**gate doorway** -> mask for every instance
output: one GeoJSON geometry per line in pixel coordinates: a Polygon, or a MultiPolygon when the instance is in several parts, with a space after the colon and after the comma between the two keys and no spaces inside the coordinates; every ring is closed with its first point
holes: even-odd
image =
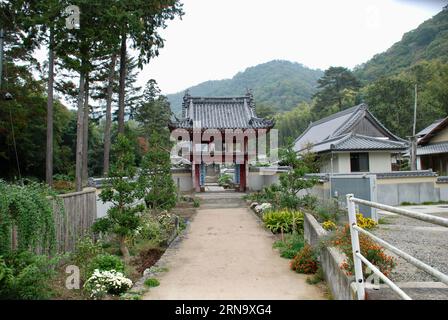
{"type": "Polygon", "coordinates": [[[244,164],[226,163],[228,164],[219,164],[215,163],[211,164],[206,164],[202,163],[197,170],[197,178],[199,182],[201,192],[208,192],[241,191],[245,186],[245,175],[244,164]]]}

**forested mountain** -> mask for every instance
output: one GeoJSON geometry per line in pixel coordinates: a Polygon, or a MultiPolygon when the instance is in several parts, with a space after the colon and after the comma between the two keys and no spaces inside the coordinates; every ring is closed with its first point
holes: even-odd
{"type": "MultiPolygon", "coordinates": [[[[189,88],[190,95],[205,96],[222,96],[241,95],[245,94],[246,87],[252,89],[257,104],[261,105],[265,105],[280,111],[290,110],[293,107],[304,101],[310,101],[312,96],[316,91],[317,81],[324,73],[320,70],[314,70],[306,67],[301,64],[282,60],[276,60],[265,63],[256,66],[247,68],[245,71],[237,73],[233,78],[229,79],[209,81],[204,82],[189,88]]],[[[179,113],[184,92],[168,95],[173,113],[179,113]]]]}
{"type": "Polygon", "coordinates": [[[401,40],[384,52],[376,55],[371,59],[365,63],[355,68],[354,72],[358,79],[364,82],[372,81],[384,76],[388,76],[396,74],[417,63],[423,60],[432,60],[437,59],[444,63],[448,62],[448,9],[446,8],[432,18],[424,22],[415,29],[404,34],[401,40]]]}

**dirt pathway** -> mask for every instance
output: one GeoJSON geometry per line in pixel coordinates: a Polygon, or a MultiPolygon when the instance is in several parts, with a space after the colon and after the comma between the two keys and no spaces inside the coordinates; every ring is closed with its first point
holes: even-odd
{"type": "Polygon", "coordinates": [[[200,209],[191,224],[184,238],[177,247],[168,249],[165,264],[168,270],[159,276],[160,286],[152,289],[145,295],[143,299],[324,299],[323,293],[318,287],[305,283],[307,276],[298,274],[289,270],[288,260],[281,258],[277,252],[272,248],[273,236],[263,228],[253,213],[249,212],[247,208],[228,208],[226,209],[200,209]]]}

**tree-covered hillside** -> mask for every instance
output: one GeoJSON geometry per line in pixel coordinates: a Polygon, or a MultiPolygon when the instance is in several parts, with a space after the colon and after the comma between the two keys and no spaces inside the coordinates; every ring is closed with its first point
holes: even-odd
{"type": "Polygon", "coordinates": [[[445,63],[448,62],[448,9],[446,8],[432,18],[424,22],[417,28],[404,34],[401,40],[386,51],[376,55],[371,59],[365,63],[355,68],[355,74],[361,81],[366,82],[372,81],[384,76],[396,74],[411,66],[423,60],[431,60],[438,59],[445,63]]]}
{"type": "MultiPolygon", "coordinates": [[[[257,105],[265,105],[280,111],[290,110],[301,102],[310,100],[312,96],[316,91],[317,81],[324,73],[320,70],[316,70],[310,69],[298,63],[280,60],[272,61],[248,68],[244,71],[237,74],[231,79],[208,81],[189,88],[190,94],[200,96],[222,96],[241,95],[245,94],[246,87],[252,89],[257,105]]],[[[174,113],[179,113],[184,92],[168,95],[171,106],[174,113]]]]}

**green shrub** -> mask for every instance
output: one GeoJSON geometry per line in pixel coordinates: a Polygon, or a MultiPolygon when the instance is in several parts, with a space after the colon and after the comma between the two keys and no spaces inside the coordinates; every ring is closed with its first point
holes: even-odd
{"type": "Polygon", "coordinates": [[[160,284],[159,280],[158,280],[154,278],[149,278],[145,280],[144,284],[148,287],[156,287],[160,285],[160,284]]]}
{"type": "Polygon", "coordinates": [[[200,207],[200,201],[199,200],[195,198],[194,200],[193,198],[193,207],[197,208],[200,207]]]}
{"type": "Polygon", "coordinates": [[[317,258],[317,254],[310,245],[306,244],[297,254],[291,262],[290,265],[291,269],[298,273],[309,274],[313,274],[317,271],[319,264],[317,258]]]}
{"type": "Polygon", "coordinates": [[[224,187],[225,186],[229,186],[231,185],[233,180],[231,175],[225,174],[221,174],[218,179],[218,183],[219,185],[224,187]]]}
{"type": "Polygon", "coordinates": [[[284,258],[291,259],[303,248],[305,243],[303,235],[299,233],[293,232],[295,233],[286,235],[284,242],[280,240],[275,242],[273,246],[274,248],[278,248],[280,253],[280,256],[284,258]]]}
{"type": "Polygon", "coordinates": [[[110,254],[100,254],[92,259],[87,268],[87,274],[89,278],[94,272],[97,269],[101,271],[110,271],[114,270],[118,272],[124,272],[124,264],[122,260],[118,257],[110,254]]]}
{"type": "Polygon", "coordinates": [[[279,211],[273,211],[263,214],[263,222],[266,228],[270,230],[274,233],[288,233],[294,230],[299,232],[303,232],[303,213],[296,211],[291,211],[286,209],[279,211]]]}
{"type": "Polygon", "coordinates": [[[347,214],[345,210],[340,209],[338,202],[334,199],[329,200],[319,201],[315,207],[313,211],[318,221],[321,222],[329,221],[338,222],[341,216],[345,215],[347,214]]]}
{"type": "MultiPolygon", "coordinates": [[[[17,229],[17,246],[19,251],[40,248],[46,253],[53,253],[56,247],[56,232],[54,220],[53,202],[47,196],[55,196],[54,192],[44,185],[33,182],[23,185],[8,184],[0,179],[0,254],[8,254],[11,250],[11,230],[14,225],[17,229]]],[[[56,199],[60,209],[59,213],[63,213],[63,205],[59,199],[56,199]]]]}
{"type": "Polygon", "coordinates": [[[145,241],[150,240],[160,245],[164,245],[169,239],[175,231],[176,225],[176,219],[180,219],[173,214],[166,211],[161,212],[147,212],[142,216],[140,225],[137,229],[135,233],[135,240],[139,241],[141,240],[145,241]]]}
{"type": "Polygon", "coordinates": [[[306,281],[309,285],[310,284],[314,285],[319,283],[325,280],[324,275],[323,269],[322,268],[320,264],[317,269],[315,274],[312,276],[307,278],[306,281]]]}
{"type": "Polygon", "coordinates": [[[150,213],[146,213],[142,218],[141,226],[137,228],[137,239],[149,240],[153,240],[156,242],[160,242],[163,237],[162,233],[163,231],[159,222],[155,215],[154,215],[150,213]]]}
{"type": "Polygon", "coordinates": [[[316,208],[318,201],[317,197],[313,195],[308,194],[299,198],[299,205],[310,210],[314,210],[316,208]]]}
{"type": "Polygon", "coordinates": [[[103,253],[103,249],[100,243],[95,243],[91,237],[86,236],[78,240],[74,251],[72,254],[72,261],[78,266],[84,266],[88,265],[93,258],[102,253],[103,253]]]}

